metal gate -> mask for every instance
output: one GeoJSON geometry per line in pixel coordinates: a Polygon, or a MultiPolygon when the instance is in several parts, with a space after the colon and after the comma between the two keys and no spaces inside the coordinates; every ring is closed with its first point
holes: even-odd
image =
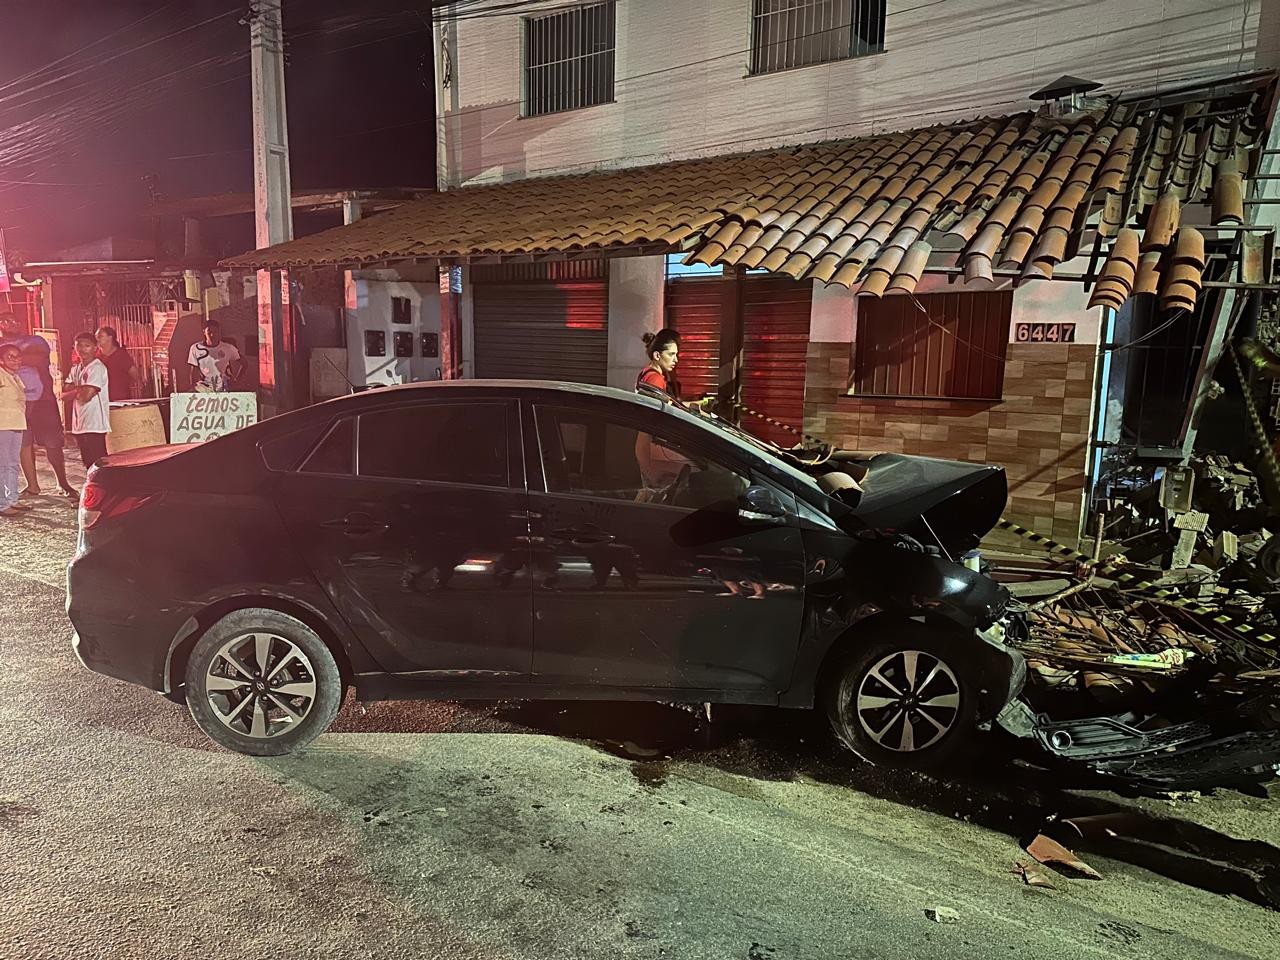
{"type": "Polygon", "coordinates": [[[478,378],[521,379],[541,379],[598,384],[607,383],[608,344],[607,340],[608,280],[533,280],[521,282],[476,282],[473,287],[475,374],[478,378]]]}
{"type": "Polygon", "coordinates": [[[726,281],[720,278],[681,278],[669,280],[666,287],[666,326],[673,328],[681,336],[677,372],[683,397],[689,400],[716,393],[718,386],[718,370],[720,362],[720,337],[726,281]]]}
{"type": "MultiPolygon", "coordinates": [[[[788,278],[761,277],[747,279],[744,285],[743,322],[744,343],[741,400],[743,404],[797,429],[803,425],[807,351],[810,329],[812,284],[797,282],[788,278]]],[[[786,448],[797,442],[795,435],[752,417],[745,417],[742,424],[757,435],[786,448]]]]}

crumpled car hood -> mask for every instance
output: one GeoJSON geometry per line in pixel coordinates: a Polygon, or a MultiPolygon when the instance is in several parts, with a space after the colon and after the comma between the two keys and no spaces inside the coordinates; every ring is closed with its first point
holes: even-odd
{"type": "Polygon", "coordinates": [[[931,540],[922,520],[953,555],[973,548],[996,524],[1004,511],[1007,499],[1007,481],[1003,467],[889,453],[881,453],[861,463],[867,474],[859,481],[863,492],[851,509],[857,519],[871,528],[904,532],[931,540]]]}

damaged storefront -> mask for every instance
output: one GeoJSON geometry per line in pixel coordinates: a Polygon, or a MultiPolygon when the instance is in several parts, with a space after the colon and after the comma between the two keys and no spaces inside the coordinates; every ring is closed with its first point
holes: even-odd
{"type": "MultiPolygon", "coordinates": [[[[1017,598],[989,642],[1012,651],[1014,695],[997,723],[1057,759],[1154,787],[1267,780],[1280,756],[1275,723],[1275,669],[1267,597],[1254,576],[1267,554],[1267,480],[1229,513],[1199,500],[1242,471],[1205,458],[1198,493],[1179,482],[1197,472],[1190,458],[1210,419],[1240,337],[1259,326],[1272,292],[1272,253],[1247,193],[1268,162],[1267,135],[1274,107],[1275,77],[1260,74],[1150,97],[1116,98],[1085,109],[1059,102],[1034,112],[867,137],[576,176],[539,178],[449,191],[362,221],[228,261],[231,267],[438,271],[451,280],[460,268],[459,330],[441,343],[443,370],[484,377],[565,379],[631,388],[645,359],[639,334],[669,324],[688,338],[681,355],[695,392],[716,396],[718,412],[808,464],[855,462],[871,476],[898,455],[999,464],[1009,486],[984,529],[1006,520],[971,563],[1012,585],[1017,598]]],[[[914,538],[920,551],[958,562],[932,529],[914,538]]],[[[1254,395],[1251,372],[1235,388],[1239,402],[1254,395]]]]}

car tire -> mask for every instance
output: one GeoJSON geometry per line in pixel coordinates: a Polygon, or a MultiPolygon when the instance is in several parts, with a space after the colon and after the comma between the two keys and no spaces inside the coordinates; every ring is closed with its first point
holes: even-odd
{"type": "Polygon", "coordinates": [[[912,623],[879,632],[868,644],[854,640],[825,673],[819,697],[838,740],[859,756],[879,766],[924,770],[945,769],[965,754],[976,734],[977,690],[971,665],[964,659],[964,645],[919,625],[912,623]]]}
{"type": "Polygon", "coordinates": [[[193,647],[188,663],[185,686],[187,707],[199,728],[215,742],[233,751],[256,756],[280,756],[303,748],[328,728],[338,712],[344,692],[343,680],[331,650],[311,628],[294,617],[272,610],[255,608],[236,611],[215,622],[193,647]]]}

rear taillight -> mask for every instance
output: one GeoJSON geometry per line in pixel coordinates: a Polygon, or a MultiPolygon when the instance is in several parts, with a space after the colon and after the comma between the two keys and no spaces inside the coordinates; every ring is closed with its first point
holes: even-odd
{"type": "Polygon", "coordinates": [[[90,478],[81,491],[78,516],[80,530],[88,530],[108,520],[117,518],[138,508],[155,499],[159,495],[124,495],[110,493],[94,480],[90,478]]]}

